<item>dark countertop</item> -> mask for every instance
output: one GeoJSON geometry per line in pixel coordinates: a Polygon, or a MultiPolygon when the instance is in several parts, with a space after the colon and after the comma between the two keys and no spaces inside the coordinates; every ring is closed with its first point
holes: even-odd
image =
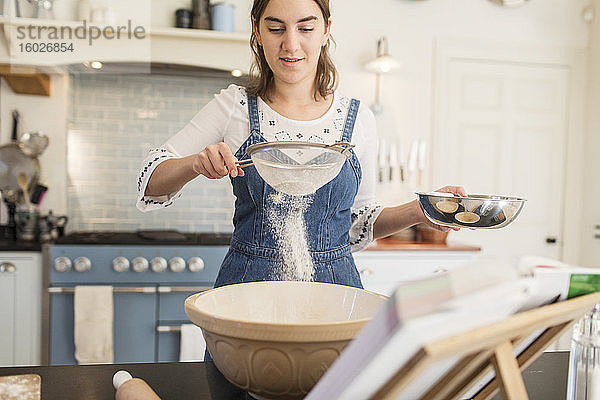
{"type": "Polygon", "coordinates": [[[154,231],[147,230],[131,232],[122,231],[114,232],[95,232],[87,231],[73,232],[53,242],[57,245],[67,244],[66,245],[173,245],[229,245],[232,237],[231,233],[191,233],[172,230],[154,231]]]}
{"type": "MultiPolygon", "coordinates": [[[[232,235],[229,233],[194,233],[170,231],[104,232],[81,231],[79,232],[73,232],[49,244],[58,245],[150,245],[154,246],[161,245],[184,245],[229,246],[232,235]]],[[[43,244],[38,242],[13,241],[7,240],[0,240],[0,251],[34,251],[38,252],[42,250],[43,244]]]]}
{"type": "MultiPolygon", "coordinates": [[[[245,400],[252,399],[247,393],[231,384],[225,379],[211,362],[204,363],[168,363],[74,366],[28,367],[0,368],[0,376],[23,374],[37,374],[41,375],[42,393],[42,400],[69,399],[105,400],[114,399],[115,391],[112,386],[112,377],[116,371],[123,369],[128,371],[135,377],[144,379],[158,395],[165,399],[245,400]]],[[[569,352],[548,352],[542,354],[523,374],[529,397],[533,400],[564,400],[566,395],[569,352]]],[[[492,400],[499,400],[500,396],[495,396],[492,400]]]]}
{"type": "MultiPolygon", "coordinates": [[[[192,233],[173,231],[149,231],[127,232],[100,232],[82,231],[71,233],[57,240],[52,244],[61,245],[196,245],[229,246],[232,235],[228,233],[192,233]]],[[[451,242],[445,243],[435,243],[401,240],[393,238],[375,240],[366,250],[371,251],[469,251],[474,252],[481,251],[480,247],[451,242]]],[[[0,240],[0,251],[41,251],[43,245],[39,242],[7,241],[0,240]]]]}
{"type": "Polygon", "coordinates": [[[37,374],[41,376],[42,400],[78,400],[82,399],[91,400],[105,400],[114,399],[115,391],[112,385],[112,376],[119,370],[126,370],[133,376],[145,380],[160,397],[164,399],[240,400],[249,400],[253,399],[246,392],[234,386],[225,379],[211,362],[203,363],[178,363],[151,363],[74,366],[28,367],[0,368],[0,376],[23,374],[37,374]]]}
{"type": "MultiPolygon", "coordinates": [[[[530,400],[563,400],[567,398],[567,391],[569,360],[570,351],[559,351],[555,352],[545,352],[539,357],[523,372],[523,376],[527,392],[530,400]]],[[[501,396],[497,393],[491,400],[501,400],[501,396]]]]}
{"type": "Polygon", "coordinates": [[[0,251],[11,252],[18,252],[22,251],[29,252],[41,252],[42,244],[38,242],[13,241],[8,241],[0,240],[0,251]]]}

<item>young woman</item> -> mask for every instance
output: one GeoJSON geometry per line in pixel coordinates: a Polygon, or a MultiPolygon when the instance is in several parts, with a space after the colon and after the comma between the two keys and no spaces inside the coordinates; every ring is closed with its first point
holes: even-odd
{"type": "MultiPolygon", "coordinates": [[[[365,248],[375,238],[384,237],[413,225],[427,221],[416,200],[396,207],[382,208],[374,199],[377,143],[375,121],[372,112],[358,101],[335,91],[337,73],[329,55],[331,19],[328,0],[255,0],[251,11],[252,25],[251,45],[254,57],[250,84],[246,88],[232,85],[222,91],[192,118],[190,122],[160,148],[151,152],[143,164],[138,181],[139,199],[136,206],[143,211],[169,206],[179,197],[181,188],[199,175],[216,180],[230,175],[235,197],[234,230],[230,249],[221,267],[215,287],[239,282],[276,279],[276,270],[281,268],[282,252],[269,220],[272,209],[283,205],[273,203],[274,189],[265,183],[254,167],[237,168],[235,162],[245,157],[247,146],[266,141],[297,140],[331,144],[337,141],[352,142],[355,146],[340,172],[334,179],[316,191],[302,209],[308,241],[308,250],[314,266],[314,280],[363,287],[350,251],[365,248]]],[[[462,188],[449,186],[439,190],[466,196],[462,188]]]]}

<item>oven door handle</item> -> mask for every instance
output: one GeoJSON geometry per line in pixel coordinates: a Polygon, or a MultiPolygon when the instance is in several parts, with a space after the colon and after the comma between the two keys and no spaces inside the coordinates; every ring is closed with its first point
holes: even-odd
{"type": "Polygon", "coordinates": [[[160,333],[177,332],[181,332],[181,326],[170,326],[160,325],[156,327],[156,331],[160,333]]]}
{"type": "MultiPolygon", "coordinates": [[[[113,293],[162,293],[196,293],[212,289],[212,286],[195,286],[191,287],[177,286],[159,286],[158,288],[154,287],[113,287],[113,293]]],[[[72,287],[49,287],[47,292],[52,293],[73,294],[76,288],[72,287]]]]}
{"type": "MultiPolygon", "coordinates": [[[[113,287],[113,293],[139,293],[141,294],[156,293],[157,291],[156,287],[113,287]]],[[[74,294],[76,288],[72,287],[50,287],[47,289],[49,294],[50,293],[74,294]]]]}
{"type": "Polygon", "coordinates": [[[187,286],[188,287],[182,286],[158,286],[158,293],[187,293],[185,292],[194,293],[201,292],[209,290],[213,288],[212,286],[195,286],[191,287],[187,286]]]}

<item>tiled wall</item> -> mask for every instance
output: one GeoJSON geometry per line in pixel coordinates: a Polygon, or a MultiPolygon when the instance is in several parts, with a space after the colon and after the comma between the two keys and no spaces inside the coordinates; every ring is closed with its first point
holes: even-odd
{"type": "Polygon", "coordinates": [[[159,146],[188,122],[191,117],[219,91],[231,82],[225,77],[196,77],[160,75],[116,75],[80,74],[71,77],[71,99],[67,148],[68,166],[68,189],[67,200],[70,219],[69,224],[70,230],[98,230],[177,229],[181,231],[208,232],[232,232],[233,197],[229,179],[210,180],[201,176],[187,185],[181,198],[172,206],[166,209],[143,213],[136,209],[136,178],[141,161],[149,148],[159,146]]]}

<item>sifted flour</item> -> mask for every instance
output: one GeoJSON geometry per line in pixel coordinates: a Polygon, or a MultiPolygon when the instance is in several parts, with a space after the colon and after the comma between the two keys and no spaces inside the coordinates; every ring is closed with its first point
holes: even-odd
{"type": "Polygon", "coordinates": [[[282,280],[313,281],[314,270],[309,248],[304,214],[312,202],[313,196],[292,196],[279,192],[275,192],[268,197],[270,205],[267,210],[267,215],[270,226],[279,248],[282,254],[282,266],[279,278],[282,280]]]}

